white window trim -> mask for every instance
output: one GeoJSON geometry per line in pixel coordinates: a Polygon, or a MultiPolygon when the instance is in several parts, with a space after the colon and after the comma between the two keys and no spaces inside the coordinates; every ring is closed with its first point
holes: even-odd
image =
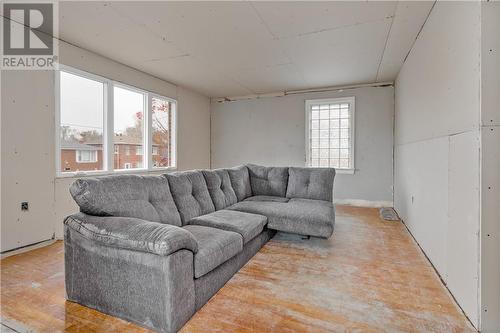
{"type": "Polygon", "coordinates": [[[135,87],[97,75],[68,66],[59,64],[59,69],[55,71],[55,105],[56,113],[55,117],[56,177],[61,178],[81,177],[111,174],[118,173],[138,173],[164,171],[173,171],[177,170],[177,162],[176,158],[177,150],[177,140],[178,126],[177,119],[178,101],[168,97],[160,95],[135,87]],[[98,170],[67,172],[61,170],[60,114],[60,71],[65,72],[103,83],[104,87],[103,97],[104,101],[103,114],[104,119],[103,126],[104,133],[103,152],[103,170],[98,170]],[[144,102],[144,115],[145,125],[143,139],[143,167],[132,169],[115,169],[113,164],[115,155],[113,138],[114,134],[114,124],[113,120],[114,112],[113,93],[114,87],[118,87],[134,91],[145,95],[144,102]],[[152,148],[152,124],[150,120],[152,111],[152,99],[153,97],[171,102],[173,107],[172,110],[172,125],[173,125],[171,166],[167,167],[153,167],[152,148]]]}
{"type": "Polygon", "coordinates": [[[354,160],[355,152],[355,97],[353,96],[351,97],[334,98],[324,99],[319,99],[305,100],[305,146],[306,150],[305,155],[305,163],[306,167],[309,167],[311,163],[310,162],[311,157],[310,154],[310,130],[311,114],[310,110],[312,105],[319,104],[331,104],[348,103],[352,106],[349,109],[351,122],[350,129],[350,154],[349,158],[351,162],[351,168],[335,168],[336,174],[351,174],[351,175],[355,173],[355,158],[354,160]]]}
{"type": "Polygon", "coordinates": [[[75,159],[76,163],[81,163],[79,164],[88,163],[97,163],[98,161],[98,151],[96,150],[75,150],[75,159]],[[95,153],[95,160],[89,161],[82,161],[81,158],[80,159],[78,158],[81,157],[81,152],[82,152],[85,151],[93,152],[94,155],[95,153]]]}

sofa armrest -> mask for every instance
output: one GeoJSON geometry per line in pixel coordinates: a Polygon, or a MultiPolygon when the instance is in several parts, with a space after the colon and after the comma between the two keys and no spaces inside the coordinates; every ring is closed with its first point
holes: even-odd
{"type": "Polygon", "coordinates": [[[192,234],[188,231],[176,226],[126,217],[104,217],[88,215],[83,213],[79,213],[68,216],[63,223],[86,238],[111,247],[122,248],[164,256],[169,255],[182,249],[187,249],[194,253],[198,252],[198,245],[196,240],[192,234]]]}

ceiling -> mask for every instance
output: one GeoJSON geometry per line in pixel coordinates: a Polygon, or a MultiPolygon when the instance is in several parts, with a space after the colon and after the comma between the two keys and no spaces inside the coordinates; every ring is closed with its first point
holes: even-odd
{"type": "Polygon", "coordinates": [[[390,81],[394,80],[419,31],[431,10],[433,2],[250,2],[246,1],[236,2],[59,2],[60,17],[59,26],[61,39],[173,83],[187,87],[211,97],[232,97],[311,88],[390,81]]]}

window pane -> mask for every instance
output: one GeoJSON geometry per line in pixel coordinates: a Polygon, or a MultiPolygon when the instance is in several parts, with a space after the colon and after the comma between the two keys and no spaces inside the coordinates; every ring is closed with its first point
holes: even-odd
{"type": "Polygon", "coordinates": [[[62,71],[60,71],[60,153],[61,157],[60,164],[60,168],[61,172],[68,172],[98,170],[103,170],[103,130],[104,108],[104,91],[105,85],[101,82],[96,81],[62,71]]]}
{"type": "Polygon", "coordinates": [[[114,155],[114,169],[126,169],[141,168],[143,164],[143,146],[144,130],[145,98],[144,94],[124,88],[118,87],[114,87],[114,145],[118,147],[118,153],[114,155]],[[140,154],[137,153],[139,150],[140,154]]]}
{"type": "Polygon", "coordinates": [[[349,168],[352,164],[350,160],[351,156],[351,140],[350,135],[351,131],[350,108],[350,103],[336,103],[325,103],[312,105],[310,110],[311,114],[309,126],[310,126],[310,165],[322,167],[349,168]]]}
{"type": "Polygon", "coordinates": [[[167,100],[156,98],[152,98],[152,126],[153,132],[152,136],[153,164],[154,167],[166,167],[173,166],[172,154],[173,144],[173,125],[172,121],[173,119],[172,115],[173,113],[174,103],[167,100]]]}

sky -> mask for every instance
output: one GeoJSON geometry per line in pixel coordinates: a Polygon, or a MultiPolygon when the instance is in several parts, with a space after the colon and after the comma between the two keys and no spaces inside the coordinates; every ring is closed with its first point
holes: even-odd
{"type": "MultiPolygon", "coordinates": [[[[84,78],[68,73],[61,71],[61,78],[60,82],[61,96],[60,104],[61,110],[61,122],[62,126],[68,125],[90,130],[94,129],[102,132],[103,126],[103,105],[104,101],[103,94],[104,87],[103,83],[84,78]]],[[[115,132],[123,132],[127,127],[134,126],[136,112],[143,111],[144,105],[142,94],[132,91],[117,87],[114,87],[114,97],[115,103],[114,122],[115,132]]]]}

